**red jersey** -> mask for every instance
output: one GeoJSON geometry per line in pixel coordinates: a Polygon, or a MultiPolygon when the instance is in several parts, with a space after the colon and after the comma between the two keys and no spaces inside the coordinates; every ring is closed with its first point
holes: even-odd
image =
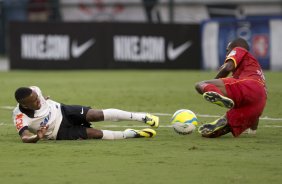
{"type": "Polygon", "coordinates": [[[235,68],[233,72],[232,77],[222,78],[225,85],[227,96],[233,100],[235,104],[234,108],[229,110],[226,115],[228,120],[228,124],[230,125],[232,134],[237,137],[245,130],[250,127],[257,123],[262,113],[266,103],[266,93],[265,80],[264,75],[260,66],[258,62],[248,51],[243,48],[239,47],[235,47],[227,56],[225,62],[231,60],[234,62],[235,68]]]}
{"type": "Polygon", "coordinates": [[[261,83],[265,86],[265,78],[262,70],[258,62],[246,49],[240,47],[236,47],[229,53],[230,54],[226,57],[225,62],[230,59],[234,62],[235,68],[232,75],[235,79],[253,79],[260,82],[261,83]]]}

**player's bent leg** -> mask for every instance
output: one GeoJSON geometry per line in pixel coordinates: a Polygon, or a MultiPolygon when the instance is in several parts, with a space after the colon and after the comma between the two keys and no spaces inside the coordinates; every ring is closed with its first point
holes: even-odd
{"type": "Polygon", "coordinates": [[[204,93],[203,90],[206,85],[204,81],[203,81],[196,83],[195,86],[196,91],[200,94],[203,94],[204,93]]]}
{"type": "Polygon", "coordinates": [[[225,107],[230,109],[234,107],[234,101],[231,99],[227,97],[223,96],[216,92],[210,91],[203,93],[203,97],[208,101],[214,104],[218,105],[222,107],[225,107]]]}
{"type": "Polygon", "coordinates": [[[222,79],[213,79],[209,80],[203,81],[196,83],[195,88],[198,92],[198,93],[202,94],[209,91],[213,91],[216,92],[225,96],[227,96],[227,94],[226,90],[225,85],[222,79]]]}
{"type": "Polygon", "coordinates": [[[227,126],[227,119],[224,117],[218,119],[213,122],[204,124],[199,127],[198,130],[199,133],[203,135],[201,136],[208,137],[217,131],[227,126]]]}
{"type": "Polygon", "coordinates": [[[86,131],[88,139],[101,139],[103,137],[103,133],[102,130],[100,130],[92,128],[86,128],[86,131]]]}
{"type": "Polygon", "coordinates": [[[140,130],[130,129],[126,129],[124,132],[125,137],[128,138],[150,138],[155,136],[156,135],[156,131],[152,129],[147,128],[145,129],[140,130]]]}

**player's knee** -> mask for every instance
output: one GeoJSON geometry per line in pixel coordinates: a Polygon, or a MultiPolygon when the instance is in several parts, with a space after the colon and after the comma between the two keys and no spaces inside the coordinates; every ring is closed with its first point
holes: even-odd
{"type": "Polygon", "coordinates": [[[89,139],[101,139],[103,136],[103,132],[100,130],[92,128],[88,128],[87,131],[87,135],[89,139]]]}
{"type": "Polygon", "coordinates": [[[195,88],[198,93],[203,94],[203,90],[202,85],[203,87],[204,82],[199,82],[195,84],[195,88]]]}
{"type": "Polygon", "coordinates": [[[103,121],[104,119],[104,115],[102,110],[91,109],[87,112],[86,116],[86,120],[89,122],[103,121]]]}

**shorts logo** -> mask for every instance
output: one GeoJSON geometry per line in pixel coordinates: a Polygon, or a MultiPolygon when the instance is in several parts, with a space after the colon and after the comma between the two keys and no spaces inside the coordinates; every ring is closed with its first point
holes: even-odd
{"type": "Polygon", "coordinates": [[[83,114],[84,112],[83,108],[82,107],[80,114],[83,114]]]}

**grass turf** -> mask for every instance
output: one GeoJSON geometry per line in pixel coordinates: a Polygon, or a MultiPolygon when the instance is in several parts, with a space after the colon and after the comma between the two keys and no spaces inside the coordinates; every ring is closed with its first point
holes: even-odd
{"type": "MultiPolygon", "coordinates": [[[[148,70],[125,70],[107,71],[94,70],[90,71],[18,71],[0,72],[0,84],[1,88],[0,105],[0,183],[26,184],[35,183],[65,184],[80,183],[121,183],[126,184],[157,183],[252,183],[281,183],[282,155],[281,113],[281,82],[282,72],[266,72],[269,96],[266,108],[262,117],[279,118],[275,121],[265,119],[261,120],[257,136],[243,135],[238,138],[233,138],[230,134],[216,139],[204,139],[196,132],[185,136],[176,134],[169,126],[170,116],[165,115],[160,117],[162,127],[157,129],[157,137],[150,139],[134,139],[111,141],[96,140],[76,141],[41,141],[36,144],[22,144],[11,121],[11,111],[7,107],[16,105],[13,95],[16,88],[22,86],[38,85],[45,95],[50,95],[52,99],[67,104],[89,105],[95,108],[116,108],[131,111],[172,114],[177,110],[185,108],[194,111],[202,122],[212,121],[214,118],[200,116],[201,114],[222,115],[226,110],[212,104],[207,103],[194,89],[195,82],[215,77],[215,72],[148,70]]],[[[137,122],[97,122],[94,126],[101,129],[122,130],[127,127],[138,128],[143,125],[137,122]],[[110,127],[116,125],[121,127],[110,127]]]]}

